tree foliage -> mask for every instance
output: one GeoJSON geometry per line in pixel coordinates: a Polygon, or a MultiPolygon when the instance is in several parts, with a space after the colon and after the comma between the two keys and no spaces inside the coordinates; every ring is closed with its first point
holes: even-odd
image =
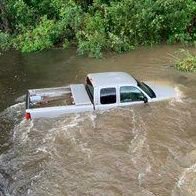
{"type": "Polygon", "coordinates": [[[112,50],[118,52],[128,51],[139,45],[153,44],[165,41],[172,43],[180,42],[191,43],[196,42],[196,0],[117,0],[45,0],[0,0],[0,48],[6,48],[13,47],[24,52],[29,52],[41,50],[59,45],[66,47],[71,44],[76,44],[79,54],[86,54],[98,57],[102,55],[103,50],[112,50]]]}

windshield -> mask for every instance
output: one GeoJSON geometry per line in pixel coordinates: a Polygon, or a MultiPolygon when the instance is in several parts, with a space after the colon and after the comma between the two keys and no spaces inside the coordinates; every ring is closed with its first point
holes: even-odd
{"type": "Polygon", "coordinates": [[[151,98],[156,98],[156,96],[154,92],[148,85],[143,82],[141,82],[137,81],[137,85],[151,98]]]}
{"type": "Polygon", "coordinates": [[[87,76],[86,83],[86,89],[88,94],[90,98],[92,103],[93,103],[94,97],[94,88],[91,82],[87,76]]]}

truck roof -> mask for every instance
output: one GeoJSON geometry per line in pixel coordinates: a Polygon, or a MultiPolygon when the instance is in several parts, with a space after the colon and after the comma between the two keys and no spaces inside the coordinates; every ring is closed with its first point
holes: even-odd
{"type": "Polygon", "coordinates": [[[105,72],[101,73],[91,73],[86,76],[90,79],[94,87],[101,86],[107,86],[121,84],[126,84],[137,85],[137,81],[130,75],[128,73],[122,72],[105,72]]]}

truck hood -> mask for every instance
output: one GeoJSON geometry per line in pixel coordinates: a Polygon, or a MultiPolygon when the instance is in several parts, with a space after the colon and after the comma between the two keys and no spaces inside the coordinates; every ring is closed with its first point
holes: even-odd
{"type": "Polygon", "coordinates": [[[159,84],[151,82],[144,82],[155,92],[156,96],[156,99],[166,99],[175,98],[177,96],[176,93],[175,88],[171,86],[167,85],[159,84]]]}

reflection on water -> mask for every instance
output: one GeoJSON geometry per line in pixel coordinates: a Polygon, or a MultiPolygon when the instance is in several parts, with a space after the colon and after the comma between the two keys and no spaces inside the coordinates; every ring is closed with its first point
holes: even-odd
{"type": "MultiPolygon", "coordinates": [[[[2,69],[7,69],[8,76],[1,79],[1,88],[4,93],[0,99],[11,96],[0,104],[3,110],[8,105],[14,103],[2,112],[0,118],[1,139],[0,172],[0,194],[5,195],[133,195],[137,196],[168,195],[191,195],[196,195],[196,110],[196,93],[195,89],[196,81],[195,74],[186,74],[178,72],[169,66],[172,62],[168,55],[177,49],[173,47],[163,46],[149,49],[141,48],[131,53],[117,56],[109,55],[101,60],[91,59],[84,57],[78,57],[74,55],[74,51],[53,50],[39,54],[22,56],[18,54],[13,55],[14,61],[8,59],[9,67],[1,65],[2,69]],[[176,99],[162,102],[114,109],[107,111],[68,115],[55,119],[39,119],[27,121],[22,118],[24,110],[23,94],[27,88],[32,88],[56,86],[74,82],[82,82],[87,72],[99,72],[101,71],[125,71],[131,73],[136,77],[143,80],[160,81],[174,85],[178,95],[176,99]],[[5,90],[8,83],[15,94],[11,95],[5,90]],[[14,82],[13,72],[17,73],[18,80],[14,82]],[[14,104],[15,99],[21,103],[14,104]]],[[[10,54],[6,55],[0,61],[4,63],[10,54]]]]}

